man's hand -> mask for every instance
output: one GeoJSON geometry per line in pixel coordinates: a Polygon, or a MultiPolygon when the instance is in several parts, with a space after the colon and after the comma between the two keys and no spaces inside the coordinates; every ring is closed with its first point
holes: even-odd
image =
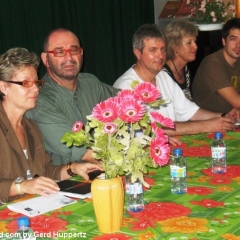
{"type": "Polygon", "coordinates": [[[230,112],[225,115],[227,117],[234,119],[240,119],[240,109],[236,108],[233,108],[230,112]]]}
{"type": "Polygon", "coordinates": [[[89,179],[88,173],[91,172],[98,170],[103,171],[103,169],[100,163],[96,164],[91,163],[87,162],[85,163],[72,163],[71,168],[73,172],[81,176],[86,180],[90,180],[89,179]]]}
{"type": "Polygon", "coordinates": [[[173,137],[169,137],[169,144],[173,146],[177,146],[182,144],[182,142],[178,139],[173,137]]]}
{"type": "Polygon", "coordinates": [[[207,120],[205,125],[207,132],[222,132],[231,131],[235,129],[235,122],[233,118],[230,118],[226,116],[227,117],[214,118],[207,120]]]}

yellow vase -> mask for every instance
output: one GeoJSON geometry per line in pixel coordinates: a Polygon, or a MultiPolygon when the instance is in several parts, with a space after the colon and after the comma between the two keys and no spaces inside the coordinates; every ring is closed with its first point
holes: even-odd
{"type": "Polygon", "coordinates": [[[97,221],[99,229],[102,233],[113,233],[119,231],[121,227],[122,223],[123,214],[124,200],[124,193],[122,179],[119,177],[112,179],[100,179],[96,178],[92,183],[91,188],[93,203],[95,214],[97,221]]]}

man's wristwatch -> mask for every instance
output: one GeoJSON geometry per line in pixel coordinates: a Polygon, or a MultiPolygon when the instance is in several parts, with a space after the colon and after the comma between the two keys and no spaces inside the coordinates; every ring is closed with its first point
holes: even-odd
{"type": "Polygon", "coordinates": [[[21,191],[21,185],[20,187],[21,183],[25,180],[23,177],[18,177],[15,179],[15,183],[16,189],[19,195],[25,194],[21,191]]]}

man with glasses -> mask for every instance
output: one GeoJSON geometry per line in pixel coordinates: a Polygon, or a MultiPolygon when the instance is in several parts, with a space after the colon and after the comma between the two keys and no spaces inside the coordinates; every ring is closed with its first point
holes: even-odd
{"type": "Polygon", "coordinates": [[[94,75],[86,73],[80,73],[83,59],[83,52],[78,39],[74,33],[66,29],[55,29],[46,38],[43,45],[44,51],[41,55],[42,60],[48,71],[43,78],[45,86],[41,88],[37,102],[36,107],[27,112],[26,116],[34,120],[38,125],[42,132],[44,139],[46,151],[50,154],[53,160],[54,164],[58,165],[63,163],[65,164],[71,161],[96,161],[92,156],[92,150],[81,147],[75,147],[69,148],[64,144],[61,143],[61,138],[65,132],[71,131],[72,125],[77,121],[82,121],[85,125],[87,121],[86,116],[91,114],[92,110],[96,104],[112,96],[115,96],[118,90],[110,86],[99,81],[94,75]]]}

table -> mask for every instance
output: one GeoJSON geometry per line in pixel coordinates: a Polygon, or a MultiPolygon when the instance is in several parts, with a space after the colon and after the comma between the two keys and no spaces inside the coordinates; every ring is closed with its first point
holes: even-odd
{"type": "MultiPolygon", "coordinates": [[[[144,191],[145,210],[139,213],[128,214],[125,209],[122,227],[120,232],[112,234],[101,234],[98,229],[95,217],[91,199],[79,200],[74,204],[65,207],[30,219],[32,228],[40,239],[47,239],[51,238],[62,239],[124,240],[166,239],[173,240],[214,240],[221,239],[236,240],[240,238],[240,149],[239,132],[229,132],[223,136],[227,146],[227,173],[218,175],[213,175],[210,170],[211,159],[210,156],[210,145],[213,140],[213,134],[203,134],[178,137],[182,140],[183,155],[186,156],[188,166],[187,170],[188,193],[179,195],[171,194],[170,185],[170,177],[169,166],[156,169],[150,169],[149,174],[144,178],[152,187],[144,191]]],[[[16,220],[21,214],[11,212],[5,205],[0,207],[0,238],[4,239],[3,234],[15,232],[16,228],[16,220]]]]}

